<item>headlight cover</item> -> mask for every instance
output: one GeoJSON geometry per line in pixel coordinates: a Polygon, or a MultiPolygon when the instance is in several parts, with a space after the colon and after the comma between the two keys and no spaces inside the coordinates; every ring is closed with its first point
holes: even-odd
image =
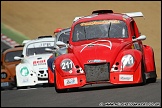
{"type": "Polygon", "coordinates": [[[7,73],[5,72],[1,72],[1,79],[6,79],[7,77],[7,73]]]}
{"type": "Polygon", "coordinates": [[[134,63],[134,57],[132,55],[128,54],[123,56],[121,61],[122,63],[122,67],[124,68],[126,66],[132,66],[134,63]]]}
{"type": "Polygon", "coordinates": [[[73,64],[72,60],[68,59],[64,59],[64,61],[63,59],[60,65],[61,69],[64,71],[70,72],[68,71],[72,70],[73,66],[73,64]]]}

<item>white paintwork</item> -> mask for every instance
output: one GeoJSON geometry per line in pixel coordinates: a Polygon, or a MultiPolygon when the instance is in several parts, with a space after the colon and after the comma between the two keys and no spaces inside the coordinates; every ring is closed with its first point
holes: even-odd
{"type": "MultiPolygon", "coordinates": [[[[27,56],[26,54],[26,50],[28,47],[32,48],[31,43],[37,43],[41,42],[40,43],[52,41],[54,46],[55,38],[53,37],[49,38],[49,37],[47,38],[43,38],[31,40],[26,43],[23,49],[23,53],[24,57],[14,57],[14,59],[22,59],[20,63],[16,66],[16,75],[17,85],[18,87],[25,86],[33,86],[37,84],[48,83],[48,80],[38,80],[38,77],[43,78],[49,79],[48,78],[48,74],[47,69],[48,71],[47,65],[47,61],[52,54],[52,52],[51,52],[44,54],[38,54],[27,56]],[[39,71],[41,70],[45,72],[42,75],[39,71]]],[[[34,48],[35,47],[39,47],[38,45],[40,44],[35,44],[34,48]]]]}

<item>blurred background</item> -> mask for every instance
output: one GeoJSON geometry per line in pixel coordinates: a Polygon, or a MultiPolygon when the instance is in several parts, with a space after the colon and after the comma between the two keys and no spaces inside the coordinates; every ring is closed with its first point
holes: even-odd
{"type": "Polygon", "coordinates": [[[140,31],[142,34],[147,36],[147,38],[143,43],[152,46],[153,49],[155,54],[156,68],[157,68],[158,78],[161,78],[161,1],[1,1],[1,22],[8,28],[14,31],[22,34],[26,36],[31,39],[35,38],[41,35],[53,35],[54,30],[57,28],[65,28],[70,27],[72,23],[74,18],[77,16],[83,16],[90,15],[93,10],[106,9],[111,9],[115,12],[117,13],[136,12],[142,12],[144,15],[144,17],[136,18],[135,19],[140,31]]]}

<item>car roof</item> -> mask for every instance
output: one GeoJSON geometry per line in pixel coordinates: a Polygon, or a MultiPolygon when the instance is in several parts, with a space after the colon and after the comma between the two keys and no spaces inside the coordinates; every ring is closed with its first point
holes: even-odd
{"type": "Polygon", "coordinates": [[[132,18],[124,14],[118,13],[108,13],[104,14],[93,14],[89,16],[86,16],[82,17],[75,22],[74,23],[84,22],[94,20],[100,20],[109,19],[113,19],[116,20],[114,19],[119,20],[124,20],[124,18],[127,19],[125,18],[129,19],[133,19],[132,18]]]}
{"type": "Polygon", "coordinates": [[[42,41],[55,41],[50,39],[56,39],[52,36],[39,36],[38,38],[31,40],[24,45],[27,46],[29,44],[42,41]]]}
{"type": "Polygon", "coordinates": [[[69,27],[64,29],[63,29],[59,32],[56,34],[56,36],[61,34],[65,32],[71,31],[71,28],[69,27]]]}
{"type": "Polygon", "coordinates": [[[119,20],[125,20],[125,22],[128,18],[131,22],[132,21],[134,17],[144,17],[143,13],[141,12],[136,12],[122,13],[114,13],[113,10],[96,10],[94,11],[93,11],[91,15],[87,16],[83,16],[77,17],[74,18],[73,22],[74,26],[76,24],[74,23],[85,22],[93,20],[102,20],[111,19],[109,20],[113,19],[116,20],[114,19],[119,20]]]}
{"type": "Polygon", "coordinates": [[[7,49],[2,52],[3,53],[11,52],[14,51],[23,50],[23,46],[18,46],[20,47],[12,47],[7,49]]]}

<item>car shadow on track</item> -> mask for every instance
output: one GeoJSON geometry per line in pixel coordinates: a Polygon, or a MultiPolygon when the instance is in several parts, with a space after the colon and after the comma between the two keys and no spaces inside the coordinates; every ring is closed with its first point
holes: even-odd
{"type": "MultiPolygon", "coordinates": [[[[74,89],[76,90],[70,90],[67,92],[80,92],[89,91],[100,90],[109,89],[124,88],[133,87],[142,86],[146,86],[151,84],[151,82],[147,82],[145,85],[139,84],[126,84],[124,85],[125,84],[121,85],[105,84],[101,84],[87,85],[78,89],[79,90],[74,89]]],[[[158,80],[154,83],[160,83],[162,82],[158,80]]]]}

